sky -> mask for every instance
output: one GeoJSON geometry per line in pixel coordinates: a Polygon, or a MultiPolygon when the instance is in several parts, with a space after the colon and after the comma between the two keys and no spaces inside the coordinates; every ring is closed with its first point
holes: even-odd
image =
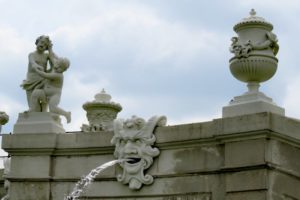
{"type": "Polygon", "coordinates": [[[117,118],[130,118],[133,114],[148,119],[155,115],[165,115],[168,120],[167,125],[203,122],[222,117],[222,107],[227,105],[232,98],[247,92],[246,84],[234,79],[229,70],[229,60],[233,55],[229,52],[230,38],[237,35],[231,28],[243,18],[249,16],[249,11],[254,8],[257,14],[273,24],[275,33],[279,39],[278,70],[274,77],[261,85],[261,91],[273,99],[276,104],[285,108],[287,117],[300,118],[300,81],[299,58],[300,10],[300,1],[295,0],[183,0],[52,0],[0,0],[0,70],[0,111],[5,111],[10,117],[9,123],[2,127],[2,135],[12,132],[19,113],[28,109],[25,92],[19,85],[26,77],[29,53],[35,51],[35,39],[41,35],[49,35],[52,41],[54,51],[58,56],[67,57],[71,62],[70,68],[66,71],[60,106],[66,110],[72,112],[72,121],[69,125],[63,118],[63,126],[67,132],[78,131],[83,123],[87,123],[86,114],[82,107],[85,102],[94,100],[94,95],[104,88],[112,97],[113,101],[121,104],[123,108],[117,118]]]}

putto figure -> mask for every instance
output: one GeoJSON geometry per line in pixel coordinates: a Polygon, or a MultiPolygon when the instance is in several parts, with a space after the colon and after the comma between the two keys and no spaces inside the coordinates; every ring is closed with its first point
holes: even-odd
{"type": "Polygon", "coordinates": [[[148,169],[153,163],[153,158],[159,155],[159,150],[151,145],[155,144],[156,138],[153,133],[154,129],[158,126],[164,126],[166,123],[166,117],[162,116],[153,116],[147,123],[144,119],[134,116],[130,119],[126,120],[118,119],[114,121],[114,136],[110,142],[115,145],[115,150],[114,155],[119,159],[128,159],[120,164],[123,169],[123,173],[117,176],[118,181],[122,182],[124,184],[129,184],[129,188],[132,189],[137,190],[141,188],[143,184],[148,185],[153,183],[153,177],[148,174],[144,175],[144,170],[148,169]]]}
{"type": "Polygon", "coordinates": [[[53,113],[60,115],[63,115],[66,119],[69,124],[71,120],[71,112],[68,112],[58,107],[58,105],[60,101],[62,88],[64,79],[63,74],[69,67],[70,63],[68,59],[66,58],[59,58],[54,62],[53,71],[48,73],[47,73],[39,69],[40,68],[35,69],[38,74],[44,78],[45,78],[44,88],[42,89],[35,89],[32,94],[31,101],[33,103],[44,102],[48,102],[49,106],[49,110],[52,114],[53,113]]]}

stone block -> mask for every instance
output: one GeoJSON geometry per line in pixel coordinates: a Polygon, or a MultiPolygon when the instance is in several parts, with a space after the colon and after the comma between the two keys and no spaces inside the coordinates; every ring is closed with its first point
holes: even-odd
{"type": "Polygon", "coordinates": [[[264,139],[255,139],[251,140],[244,140],[233,142],[225,143],[225,168],[240,167],[251,166],[256,165],[265,164],[265,152],[266,140],[264,139]]]}
{"type": "Polygon", "coordinates": [[[239,192],[227,193],[226,196],[225,200],[267,200],[267,192],[265,191],[250,191],[246,192],[239,192]]]}
{"type": "Polygon", "coordinates": [[[262,112],[264,113],[258,113],[247,115],[233,117],[225,118],[220,119],[222,124],[222,129],[223,129],[221,134],[230,134],[239,133],[241,134],[247,132],[255,131],[259,131],[269,129],[271,128],[270,122],[272,113],[262,112]]]}
{"type": "Polygon", "coordinates": [[[258,113],[263,112],[269,112],[274,113],[285,116],[285,112],[284,108],[278,106],[273,103],[271,103],[263,101],[249,101],[251,102],[239,103],[230,105],[223,107],[222,116],[223,118],[230,117],[240,116],[245,115],[258,113]]]}
{"type": "Polygon", "coordinates": [[[156,138],[157,138],[156,142],[158,143],[171,142],[183,141],[188,140],[198,139],[202,138],[202,139],[211,137],[213,136],[215,132],[214,130],[215,126],[214,127],[214,122],[202,122],[204,123],[199,123],[187,124],[171,126],[163,127],[158,127],[155,132],[156,138]]]}
{"type": "Polygon", "coordinates": [[[137,191],[131,190],[127,186],[115,181],[97,181],[92,184],[86,191],[84,196],[89,196],[89,198],[109,199],[112,197],[118,197],[121,199],[125,199],[130,197],[139,198],[143,198],[147,197],[151,199],[150,197],[165,196],[173,196],[185,194],[199,193],[206,194],[210,194],[209,188],[217,182],[210,181],[211,177],[214,180],[213,176],[198,176],[194,175],[196,176],[176,177],[156,178],[153,184],[148,186],[142,187],[142,189],[137,191]]]}
{"type": "Polygon", "coordinates": [[[203,146],[199,146],[190,148],[185,148],[173,149],[162,151],[158,158],[158,162],[157,167],[158,170],[157,175],[167,174],[190,173],[195,172],[208,171],[212,171],[218,169],[223,166],[224,161],[223,158],[223,151],[221,147],[213,145],[212,146],[207,145],[203,146]]]}
{"type": "Polygon", "coordinates": [[[20,113],[17,122],[14,126],[14,128],[13,133],[17,134],[38,133],[38,134],[45,133],[65,133],[65,131],[60,122],[60,120],[59,116],[53,114],[48,112],[23,112],[25,113],[20,113]]]}
{"type": "Polygon", "coordinates": [[[272,121],[271,125],[271,129],[283,136],[288,136],[293,138],[294,139],[300,140],[300,133],[299,135],[300,126],[299,119],[290,118],[274,114],[272,114],[271,117],[272,121]]]}
{"type": "Polygon", "coordinates": [[[2,148],[5,149],[9,149],[9,152],[22,154],[23,151],[27,156],[28,154],[29,153],[25,151],[30,151],[34,150],[33,154],[41,153],[45,153],[45,151],[49,150],[48,154],[52,153],[52,152],[56,146],[56,139],[57,135],[55,134],[14,134],[10,135],[4,135],[2,138],[2,148]],[[39,151],[38,149],[42,150],[44,151],[39,151]]]}
{"type": "Polygon", "coordinates": [[[270,140],[269,145],[270,149],[268,154],[270,155],[268,161],[269,162],[273,164],[275,166],[280,166],[280,170],[287,172],[296,176],[300,177],[300,170],[299,172],[300,166],[300,156],[299,158],[300,152],[300,148],[299,146],[295,146],[288,143],[276,140],[272,139],[274,140],[270,140]]]}
{"type": "Polygon", "coordinates": [[[77,133],[67,134],[57,134],[57,148],[59,149],[74,148],[87,148],[98,147],[96,148],[103,147],[112,147],[112,145],[110,142],[112,138],[113,134],[113,132],[97,132],[99,133],[91,132],[87,133],[81,132],[75,132],[77,133]]]}
{"type": "Polygon", "coordinates": [[[33,179],[31,180],[40,179],[44,179],[48,180],[50,177],[50,172],[51,160],[50,156],[13,156],[11,159],[11,170],[9,176],[10,177],[20,179],[33,179]]]}
{"type": "Polygon", "coordinates": [[[300,191],[298,186],[300,185],[300,181],[299,177],[296,177],[291,175],[287,173],[281,172],[276,170],[272,170],[270,173],[270,177],[269,181],[270,185],[270,190],[274,199],[280,199],[279,196],[282,199],[292,200],[296,200],[300,199],[300,191]]]}
{"type": "MultiPolygon", "coordinates": [[[[54,162],[53,169],[53,178],[56,179],[60,180],[67,179],[79,179],[83,176],[89,174],[91,170],[109,161],[114,160],[114,157],[111,155],[105,155],[99,156],[95,155],[91,155],[89,156],[71,156],[73,157],[66,156],[62,156],[56,157],[54,162]]],[[[115,178],[115,168],[113,165],[112,167],[106,169],[97,177],[101,178],[106,177],[115,178]]]]}
{"type": "Polygon", "coordinates": [[[9,190],[10,198],[10,199],[15,200],[50,200],[50,183],[46,182],[12,182],[10,186],[10,192],[9,190]]]}
{"type": "Polygon", "coordinates": [[[226,192],[239,192],[243,191],[260,190],[264,190],[268,188],[268,171],[264,169],[260,169],[262,170],[252,170],[237,172],[228,173],[224,176],[226,176],[226,192]]]}

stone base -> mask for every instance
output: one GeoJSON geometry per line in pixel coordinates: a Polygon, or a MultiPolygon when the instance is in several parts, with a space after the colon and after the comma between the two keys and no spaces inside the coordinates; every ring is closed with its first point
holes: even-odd
{"type": "Polygon", "coordinates": [[[222,116],[223,117],[231,117],[250,114],[265,112],[269,112],[285,116],[285,112],[284,108],[278,106],[273,102],[271,98],[267,97],[264,93],[258,92],[251,93],[248,92],[240,96],[234,97],[234,99],[230,102],[228,106],[223,107],[222,116]]]}
{"type": "Polygon", "coordinates": [[[17,122],[14,126],[13,133],[17,134],[36,133],[65,133],[65,131],[60,121],[60,117],[57,115],[47,112],[23,112],[25,113],[20,113],[17,122]]]}

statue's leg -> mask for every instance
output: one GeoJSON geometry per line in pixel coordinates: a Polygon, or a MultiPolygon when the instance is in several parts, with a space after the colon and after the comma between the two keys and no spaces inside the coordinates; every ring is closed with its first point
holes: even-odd
{"type": "Polygon", "coordinates": [[[44,91],[41,89],[36,89],[32,92],[30,102],[30,111],[37,112],[43,112],[43,107],[42,103],[45,102],[46,102],[46,97],[44,91]]]}
{"type": "Polygon", "coordinates": [[[34,110],[30,107],[32,106],[31,103],[32,90],[26,90],[27,104],[28,102],[29,111],[30,111],[34,110]]]}
{"type": "Polygon", "coordinates": [[[57,114],[62,115],[66,118],[68,124],[69,123],[71,122],[71,112],[68,112],[58,107],[58,105],[60,101],[60,95],[56,94],[58,95],[54,95],[49,98],[49,109],[51,113],[53,113],[57,114]]]}
{"type": "Polygon", "coordinates": [[[44,90],[40,90],[39,95],[38,102],[40,106],[41,112],[47,112],[47,98],[45,93],[44,90]]]}

